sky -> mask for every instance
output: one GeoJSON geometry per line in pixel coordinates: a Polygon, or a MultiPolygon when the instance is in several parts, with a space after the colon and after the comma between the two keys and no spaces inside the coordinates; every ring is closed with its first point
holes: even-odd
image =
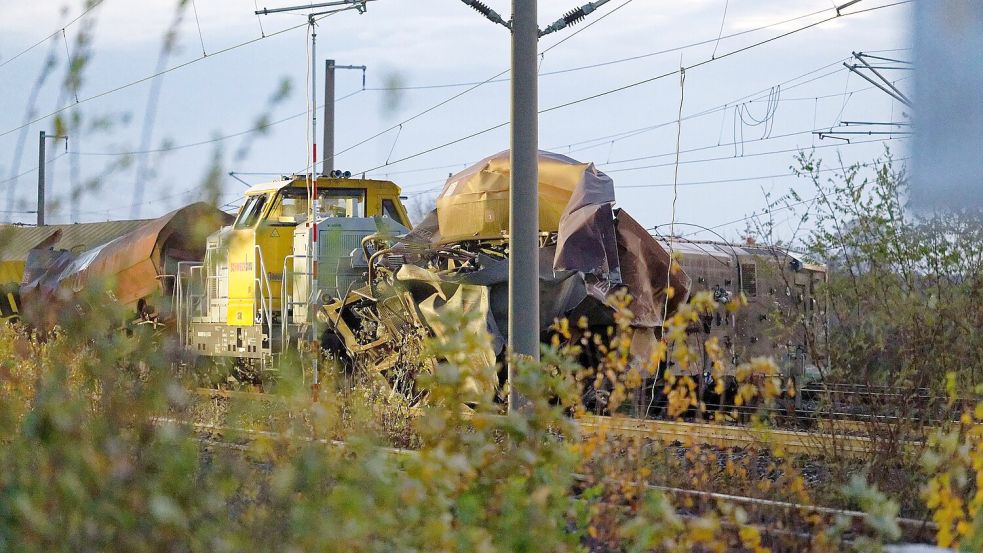
{"type": "MultiPolygon", "coordinates": [[[[648,228],[675,222],[714,228],[717,234],[686,226],[676,233],[740,240],[750,215],[759,214],[771,197],[796,190],[804,200],[816,196],[811,182],[791,175],[796,150],[813,148],[826,166],[874,160],[888,145],[899,160],[908,157],[904,136],[852,136],[852,143],[813,135],[845,121],[905,121],[907,109],[842,66],[855,50],[909,60],[911,4],[888,0],[861,0],[835,18],[837,0],[611,0],[577,25],[542,38],[540,48],[540,147],[597,165],[615,180],[617,203],[648,228]]],[[[209,171],[219,167],[223,204],[232,209],[246,186],[303,170],[308,164],[310,39],[304,14],[253,15],[257,8],[287,7],[298,0],[195,0],[174,25],[176,0],[103,0],[73,23],[86,7],[79,0],[0,1],[0,221],[30,223],[35,220],[39,131],[54,132],[55,111],[71,122],[68,141],[47,141],[48,224],[157,216],[201,198],[209,171]],[[83,50],[90,53],[80,82],[65,84],[66,58],[83,50]],[[173,25],[176,47],[161,61],[162,40],[173,25]],[[96,180],[100,185],[73,200],[71,190],[96,180]],[[50,57],[54,70],[39,89],[35,86],[50,57]],[[250,132],[261,116],[274,123],[262,133],[250,132]],[[288,96],[272,101],[284,80],[291,84],[288,96]],[[147,110],[156,88],[156,110],[147,110]],[[80,47],[79,35],[93,37],[80,47]]],[[[336,168],[395,181],[412,204],[436,194],[448,175],[509,146],[509,33],[457,0],[374,0],[363,15],[350,10],[322,19],[317,26],[317,98],[323,103],[323,61],[367,66],[364,90],[361,70],[337,70],[336,168]]],[[[586,0],[539,0],[541,29],[586,0]]],[[[778,237],[789,239],[797,226],[791,210],[772,213],[778,237]]],[[[888,75],[904,91],[910,86],[910,74],[898,71],[888,75]]],[[[508,18],[511,1],[486,0],[487,4],[508,18]]]]}

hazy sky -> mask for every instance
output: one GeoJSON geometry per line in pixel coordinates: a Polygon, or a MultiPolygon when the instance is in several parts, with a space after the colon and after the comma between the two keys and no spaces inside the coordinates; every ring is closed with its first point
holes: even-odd
{"type": "MultiPolygon", "coordinates": [[[[683,90],[676,74],[544,113],[540,120],[540,147],[594,163],[615,179],[618,203],[647,227],[670,221],[678,107],[683,96],[676,220],[711,226],[741,218],[763,207],[765,191],[780,195],[793,186],[806,198],[814,196],[810,183],[789,176],[795,148],[817,147],[816,154],[831,163],[869,160],[883,152],[882,137],[861,137],[852,145],[811,135],[841,121],[900,121],[902,108],[841,65],[855,51],[891,51],[884,56],[908,58],[910,3],[844,16],[726,57],[728,53],[834,16],[834,0],[613,0],[578,25],[542,39],[540,109],[546,109],[717,58],[687,71],[683,90]]],[[[213,159],[251,184],[305,168],[309,119],[302,115],[270,127],[265,135],[251,133],[165,152],[120,156],[115,154],[140,150],[153,79],[105,93],[155,74],[163,36],[174,17],[176,0],[106,0],[61,32],[85,8],[79,0],[0,0],[0,209],[7,210],[8,187],[15,185],[16,211],[35,209],[38,131],[54,129],[51,117],[18,129],[26,121],[72,105],[62,115],[80,114],[82,125],[72,131],[67,155],[61,142],[49,148],[49,195],[62,200],[49,222],[89,221],[158,215],[195,199],[213,159]],[[91,59],[79,87],[64,88],[66,49],[77,53],[79,30],[88,27],[92,30],[91,59]],[[109,170],[100,190],[86,195],[73,209],[67,199],[72,182],[84,182],[109,170]],[[49,54],[57,65],[36,96],[34,117],[27,118],[34,86],[49,54]],[[145,194],[136,210],[134,190],[140,165],[150,169],[145,194]],[[52,38],[13,60],[17,54],[57,30],[52,38]],[[121,159],[131,160],[127,167],[111,169],[121,159]],[[104,120],[116,121],[108,130],[97,125],[104,120]]],[[[347,12],[324,19],[318,26],[318,79],[323,78],[323,60],[331,56],[340,64],[368,65],[366,91],[359,71],[338,72],[337,103],[337,168],[395,180],[413,198],[439,187],[448,174],[508,146],[508,126],[402,161],[409,156],[508,121],[508,81],[488,83],[355,148],[347,148],[468,89],[455,84],[481,82],[509,67],[509,32],[487,21],[458,0],[379,0],[370,3],[366,14],[347,12]]],[[[250,130],[284,78],[292,83],[291,93],[268,114],[272,122],[306,112],[309,38],[302,15],[270,15],[257,18],[250,0],[195,0],[177,26],[177,48],[163,64],[168,68],[188,64],[164,74],[148,150],[190,145],[250,130]]],[[[541,28],[585,0],[540,0],[541,28]]],[[[223,202],[235,200],[245,185],[225,176],[223,202]]],[[[862,0],[844,13],[893,4],[897,0],[862,0]]],[[[34,214],[2,213],[0,220],[33,222],[34,214]]],[[[718,228],[728,238],[739,237],[743,221],[718,228]]],[[[900,158],[908,156],[905,139],[888,141],[900,158]]],[[[258,7],[282,7],[298,0],[258,0],[258,7]]],[[[508,18],[509,0],[485,0],[508,18]]],[[[891,74],[905,90],[910,84],[910,74],[891,74]]]]}

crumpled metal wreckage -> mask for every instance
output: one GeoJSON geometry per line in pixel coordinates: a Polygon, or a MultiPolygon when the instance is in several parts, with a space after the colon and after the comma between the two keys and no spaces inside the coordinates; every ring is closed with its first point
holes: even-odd
{"type": "MultiPolygon", "coordinates": [[[[412,396],[419,393],[406,388],[413,378],[407,373],[438,361],[422,358],[419,344],[426,336],[444,334],[439,318],[447,311],[478,311],[474,331],[486,330],[490,340],[467,361],[476,370],[495,371],[505,352],[508,312],[508,247],[510,158],[505,150],[449,177],[436,201],[436,208],[404,238],[371,256],[379,261],[370,273],[370,284],[322,308],[319,318],[328,328],[321,345],[338,356],[350,369],[357,367],[375,371],[391,383],[396,382],[412,396]]],[[[540,289],[540,333],[545,341],[556,319],[576,321],[585,316],[591,328],[604,329],[615,323],[614,292],[623,288],[631,297],[632,326],[631,362],[643,370],[660,335],[664,316],[688,300],[691,279],[680,270],[669,272],[670,254],[624,209],[616,209],[613,180],[590,163],[582,163],[557,153],[539,152],[540,289]],[[668,285],[675,290],[671,298],[665,298],[668,285]]],[[[476,388],[492,379],[480,378],[473,383],[476,388]]]]}

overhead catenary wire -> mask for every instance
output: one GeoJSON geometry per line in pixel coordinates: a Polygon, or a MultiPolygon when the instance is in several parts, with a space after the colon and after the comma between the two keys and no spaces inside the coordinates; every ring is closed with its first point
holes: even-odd
{"type": "MultiPolygon", "coordinates": [[[[449,85],[428,85],[420,88],[439,88],[465,86],[470,87],[396,124],[363,139],[337,152],[336,157],[341,155],[396,129],[399,125],[407,123],[439,108],[456,99],[461,97],[486,84],[494,82],[507,82],[508,79],[496,80],[510,71],[506,69],[482,81],[466,83],[457,83],[449,85]]],[[[587,65],[555,71],[541,73],[541,77],[588,69],[650,57],[711,43],[718,39],[709,39],[690,44],[600,63],[587,65]]],[[[820,10],[778,22],[728,35],[722,38],[730,38],[766,29],[819,14],[829,10],[820,10]]],[[[620,5],[561,40],[541,52],[546,53],[622,8],[632,0],[628,0],[620,5]]],[[[408,87],[398,87],[394,89],[408,89],[408,87]]],[[[366,90],[374,90],[372,87],[366,90]]]]}
{"type": "MultiPolygon", "coordinates": [[[[257,126],[247,130],[207,140],[146,150],[139,150],[116,152],[77,152],[78,155],[88,156],[95,155],[130,155],[165,152],[206,145],[259,131],[309,114],[305,111],[269,123],[257,126]]],[[[452,87],[481,85],[490,82],[507,82],[509,79],[495,79],[475,82],[394,87],[367,87],[336,99],[336,103],[364,91],[382,91],[447,88],[452,87]]],[[[699,42],[651,53],[594,64],[541,73],[542,76],[555,75],[603,66],[679,50],[712,42],[712,40],[699,42]]],[[[579,33],[628,4],[632,0],[628,0],[585,26],[572,33],[543,51],[545,53],[554,48],[564,41],[579,33]]],[[[768,28],[823,12],[819,11],[733,34],[722,37],[728,38],[768,28]]],[[[341,154],[400,126],[396,125],[368,138],[364,141],[342,150],[341,154]]],[[[844,60],[850,58],[844,58],[834,63],[816,70],[805,75],[839,64],[844,60]]],[[[789,101],[804,100],[808,98],[781,98],[777,101],[789,101]]],[[[468,92],[464,91],[459,95],[453,97],[433,107],[435,108],[468,92]]],[[[839,67],[836,72],[843,71],[839,67]]],[[[277,172],[269,174],[279,174],[283,172],[277,172]]]]}
{"type": "MultiPolygon", "coordinates": [[[[688,66],[597,93],[540,110],[540,114],[556,111],[613,94],[662,79],[677,74],[682,70],[690,70],[731,56],[817,26],[835,19],[886,8],[907,4],[913,0],[901,0],[901,1],[829,17],[780,34],[770,38],[730,51],[718,57],[701,61],[688,66]]],[[[508,121],[473,132],[469,134],[400,158],[390,162],[356,172],[370,172],[433,152],[507,126],[508,121]]]]}
{"type": "MultiPolygon", "coordinates": [[[[212,140],[208,141],[205,141],[205,143],[209,143],[214,141],[212,140]]],[[[244,134],[242,133],[237,133],[236,136],[239,135],[244,134]]],[[[688,163],[685,161],[681,162],[684,163],[688,163]]],[[[627,169],[630,170],[631,170],[631,168],[627,169]]],[[[249,132],[251,131],[247,131],[245,132],[249,132]]],[[[784,97],[783,100],[785,100],[784,97]]],[[[160,150],[155,150],[158,151],[160,150]]],[[[391,156],[391,153],[390,154],[391,156]]]]}
{"type": "MultiPolygon", "coordinates": [[[[794,172],[766,175],[759,175],[748,177],[686,182],[656,183],[616,186],[616,188],[623,189],[656,188],[663,187],[691,186],[713,184],[720,184],[763,180],[793,176],[799,176],[794,172]]],[[[836,166],[835,168],[818,169],[817,172],[829,172],[842,170],[836,166]]],[[[909,157],[897,158],[894,161],[907,161],[909,157]]]]}
{"type": "MultiPolygon", "coordinates": [[[[205,141],[205,143],[208,143],[213,141],[205,141]]],[[[237,134],[238,134],[238,133],[237,132],[237,134]]],[[[685,163],[685,162],[684,161],[684,163],[685,163]]]]}
{"type": "Polygon", "coordinates": [[[49,34],[13,56],[0,63],[0,68],[17,59],[53,37],[60,32],[64,33],[65,29],[78,21],[92,10],[103,3],[105,0],[96,0],[91,4],[76,17],[49,34]]]}
{"type": "MultiPolygon", "coordinates": [[[[0,185],[8,183],[16,180],[22,177],[37,171],[39,169],[39,165],[32,168],[22,172],[18,174],[0,181],[0,185]]],[[[57,160],[71,152],[63,152],[55,156],[45,162],[45,166],[51,165],[53,163],[57,160]]]]}
{"type": "MultiPolygon", "coordinates": [[[[809,151],[827,148],[843,148],[851,146],[882,144],[891,140],[902,140],[907,137],[895,137],[887,139],[880,139],[861,141],[839,144],[830,144],[813,147],[805,147],[754,153],[739,157],[730,156],[679,161],[680,165],[737,160],[747,157],[753,157],[803,151],[809,151]]],[[[440,190],[441,186],[432,187],[424,190],[414,190],[415,187],[446,182],[446,178],[433,181],[411,184],[400,188],[405,191],[412,191],[411,196],[440,190]]],[[[606,164],[599,166],[602,171],[608,173],[674,166],[675,162],[666,163],[646,166],[621,169],[609,169],[606,164]]],[[[791,173],[784,174],[735,180],[732,182],[747,182],[762,178],[775,178],[791,176],[791,173]]],[[[730,182],[732,180],[722,180],[724,181],[696,182],[680,183],[680,186],[692,186],[730,182]]],[[[706,146],[687,150],[680,150],[681,154],[694,151],[699,151],[719,146],[706,146]]],[[[648,158],[673,156],[675,151],[644,157],[648,158]]],[[[800,131],[786,136],[808,134],[812,131],[800,131]]],[[[632,186],[616,186],[616,188],[632,188],[632,186]]],[[[656,187],[666,187],[671,185],[665,184],[660,184],[656,187]]],[[[262,173],[266,175],[271,175],[276,173],[262,173]]]]}
{"type": "MultiPolygon", "coordinates": [[[[869,144],[880,144],[892,140],[902,140],[906,136],[894,136],[886,139],[859,141],[841,144],[829,144],[811,147],[800,147],[751,153],[738,156],[731,155],[691,160],[681,160],[679,164],[689,164],[722,161],[741,159],[745,157],[755,157],[808,150],[869,144]]],[[[606,173],[613,173],[638,170],[672,166],[674,162],[633,167],[608,169],[609,166],[632,162],[673,156],[675,151],[610,161],[599,165],[606,173]]],[[[427,171],[458,167],[466,168],[471,163],[456,163],[456,164],[382,173],[383,176],[427,171]]],[[[812,135],[815,130],[805,130],[792,132],[746,141],[746,144],[769,141],[796,136],[812,135]]],[[[703,146],[680,150],[681,154],[691,153],[731,146],[735,143],[721,143],[714,145],[703,146]]],[[[280,175],[282,172],[266,172],[264,173],[250,173],[254,175],[280,175]]]]}
{"type": "Polygon", "coordinates": [[[474,90],[509,71],[510,70],[506,69],[489,78],[484,81],[478,82],[469,88],[435,104],[394,125],[387,128],[359,141],[335,153],[336,158],[341,155],[386,134],[391,131],[399,128],[403,125],[421,117],[474,90]]]}
{"type": "MultiPolygon", "coordinates": [[[[764,214],[787,210],[802,205],[812,202],[819,198],[818,195],[807,199],[777,207],[772,207],[752,212],[751,214],[743,217],[714,225],[705,228],[714,230],[735,224],[751,220],[764,214]]],[[[680,235],[684,238],[700,234],[701,230],[680,235]]]]}
{"type": "MultiPolygon", "coordinates": [[[[380,175],[387,177],[391,175],[395,175],[424,172],[445,169],[459,168],[463,169],[470,165],[470,162],[460,162],[452,164],[404,170],[387,172],[380,175]]],[[[280,176],[286,173],[283,171],[255,171],[251,172],[247,171],[235,171],[235,175],[252,176],[280,176]]]]}
{"type": "MultiPolygon", "coordinates": [[[[469,88],[442,101],[404,120],[397,124],[384,129],[337,152],[336,156],[341,155],[396,129],[400,125],[418,118],[486,84],[493,82],[506,82],[507,79],[496,81],[500,77],[510,71],[506,69],[482,81],[449,85],[430,85],[425,88],[440,88],[454,86],[468,86],[469,88]]],[[[541,77],[588,69],[630,61],[681,50],[710,43],[718,39],[709,39],[685,45],[616,60],[550,72],[541,73],[541,77]]],[[[730,38],[757,31],[816,15],[829,10],[820,10],[767,25],[731,34],[722,38],[730,38]]],[[[628,0],[560,41],[543,50],[544,54],[628,4],[632,0],[628,0]]]]}
{"type": "MultiPolygon", "coordinates": [[[[205,140],[144,150],[134,150],[110,152],[75,152],[76,155],[87,156],[116,156],[166,152],[207,145],[256,132],[305,116],[309,116],[309,111],[305,110],[277,120],[252,127],[246,130],[205,140]]],[[[404,87],[376,88],[368,87],[363,89],[359,89],[336,99],[336,103],[366,91],[399,90],[404,87]]],[[[831,94],[805,98],[777,98],[777,102],[821,99],[842,96],[842,94],[831,94]]],[[[838,61],[795,78],[775,86],[781,86],[802,77],[839,64],[842,60],[838,61]]],[[[687,116],[687,118],[696,117],[719,111],[719,108],[712,108],[712,112],[708,110],[687,116]]],[[[666,125],[662,124],[624,132],[630,133],[658,128],[666,125]]],[[[753,98],[758,92],[732,101],[722,107],[727,107],[746,98],[753,98]]],[[[817,78],[825,77],[844,70],[840,68],[817,78]]],[[[787,88],[788,90],[813,81],[809,80],[787,88]]],[[[856,91],[872,90],[877,87],[870,86],[856,91]]],[[[278,175],[284,172],[265,172],[269,175],[278,175]]],[[[453,167],[462,164],[453,164],[446,166],[441,166],[436,168],[453,167]]],[[[602,139],[606,140],[619,135],[612,135],[602,139]]],[[[323,109],[323,104],[318,106],[318,110],[323,109]]],[[[555,148],[567,147],[568,145],[562,145],[555,148]]],[[[751,99],[747,102],[754,102],[758,100],[751,99]]],[[[569,144],[570,147],[581,143],[569,144]]],[[[391,172],[396,175],[402,172],[391,172]]]]}
{"type": "MultiPolygon", "coordinates": [[[[455,95],[409,118],[404,120],[338,152],[336,156],[344,153],[393,130],[398,129],[402,125],[436,109],[482,85],[492,82],[507,82],[508,79],[495,80],[500,76],[509,72],[505,70],[484,81],[462,83],[440,84],[394,87],[367,87],[338,99],[340,101],[359,92],[366,91],[387,91],[421,89],[430,89],[471,86],[472,88],[455,95]]],[[[574,71],[584,70],[679,50],[708,43],[709,41],[700,42],[629,58],[625,58],[602,63],[576,67],[541,73],[541,76],[557,75],[574,71]]],[[[112,152],[82,152],[78,155],[115,155],[149,153],[173,150],[209,144],[225,138],[231,138],[252,132],[252,129],[217,139],[206,140],[189,144],[158,149],[112,153],[112,152]]],[[[561,43],[586,29],[629,3],[632,0],[628,0],[555,44],[545,49],[543,53],[550,51],[561,43]]],[[[767,28],[801,18],[805,16],[795,18],[730,35],[735,36],[767,28]]],[[[266,128],[309,113],[305,111],[260,127],[266,128]]]]}
{"type": "Polygon", "coordinates": [[[738,154],[738,146],[740,146],[740,154],[744,154],[744,128],[747,126],[753,127],[758,126],[763,126],[762,138],[767,138],[771,133],[779,104],[779,100],[781,92],[781,86],[770,89],[764,114],[760,120],[753,115],[748,107],[747,103],[741,103],[735,106],[734,111],[734,139],[735,147],[734,152],[736,157],[738,154]]]}
{"type": "MultiPolygon", "coordinates": [[[[618,141],[640,135],[675,123],[675,120],[665,122],[580,141],[551,147],[550,149],[559,149],[566,148],[570,151],[580,151],[593,148],[599,145],[573,150],[569,149],[576,146],[594,143],[606,144],[612,138],[618,141]]],[[[705,109],[686,116],[686,119],[701,117],[728,109],[734,105],[743,102],[749,103],[768,100],[755,98],[760,95],[768,93],[770,88],[750,94],[715,107],[705,109]]],[[[781,86],[786,90],[790,90],[844,71],[840,68],[790,86],[788,84],[800,78],[826,68],[840,64],[835,62],[824,67],[785,81],[773,86],[781,86]]],[[[858,93],[876,89],[876,87],[871,86],[852,91],[824,95],[795,98],[784,97],[778,99],[778,102],[823,99],[828,98],[841,97],[854,93],[858,93]]]]}
{"type": "MultiPolygon", "coordinates": [[[[606,143],[611,139],[619,141],[674,124],[675,120],[655,124],[594,138],[551,147],[550,149],[559,149],[566,148],[570,151],[581,151],[582,149],[574,150],[568,149],[578,146],[595,143],[606,143]]],[[[772,87],[731,100],[724,104],[702,110],[685,116],[684,120],[701,117],[721,111],[725,111],[736,104],[746,101],[751,103],[756,97],[769,91],[772,87]]],[[[839,64],[837,61],[772,86],[782,86],[789,90],[841,72],[841,68],[791,86],[786,86],[797,80],[820,71],[839,64]]],[[[840,94],[833,94],[825,97],[836,97],[840,94]]],[[[874,89],[873,86],[862,90],[874,89]]],[[[780,102],[786,99],[779,99],[780,102]]]]}
{"type": "MultiPolygon", "coordinates": [[[[76,103],[84,103],[113,94],[151,80],[168,73],[179,70],[206,59],[212,59],[220,55],[261,41],[269,38],[293,31],[308,25],[305,21],[304,23],[285,28],[275,32],[241,42],[236,44],[216,51],[209,55],[192,59],[124,84],[103,91],[81,99],[76,103]]],[[[56,109],[44,115],[38,116],[23,124],[0,132],[0,137],[4,136],[68,110],[74,106],[68,105],[56,109]]],[[[335,14],[330,13],[316,18],[317,21],[335,14]]]]}
{"type": "Polygon", "coordinates": [[[901,0],[901,1],[829,17],[780,34],[770,38],[727,52],[716,58],[709,58],[685,67],[638,81],[633,82],[619,87],[603,91],[589,96],[563,103],[544,109],[541,113],[554,111],[616,93],[677,74],[682,70],[690,70],[726,58],[789,36],[839,18],[910,3],[913,0],[901,0]]]}
{"type": "MultiPolygon", "coordinates": [[[[675,119],[666,122],[572,143],[547,147],[548,150],[560,150],[566,148],[568,153],[590,149],[599,145],[608,145],[612,142],[636,136],[642,133],[675,124],[675,119]],[[595,146],[571,150],[570,147],[596,143],[595,146]]],[[[716,107],[703,110],[683,117],[684,120],[705,116],[725,110],[734,104],[748,99],[767,92],[771,88],[750,94],[716,107]]],[[[394,171],[385,171],[384,176],[422,172],[459,167],[463,168],[468,166],[471,162],[457,162],[459,163],[394,171]]],[[[805,100],[814,100],[838,97],[853,93],[873,90],[877,87],[872,86],[845,93],[838,93],[800,98],[780,98],[779,101],[805,100]]],[[[746,140],[746,144],[815,133],[815,124],[811,130],[793,132],[769,136],[765,138],[746,140]]],[[[669,156],[673,153],[667,153],[643,156],[606,162],[604,166],[669,156]]],[[[715,145],[705,146],[682,150],[681,153],[689,153],[734,145],[734,142],[719,142],[715,145]]],[[[782,86],[829,67],[839,65],[839,60],[832,63],[787,80],[776,86],[782,86]]],[[[812,82],[818,79],[843,71],[842,67],[834,71],[785,88],[788,90],[812,82]]],[[[252,173],[256,175],[282,175],[283,171],[275,172],[252,173]]],[[[731,159],[735,156],[727,156],[714,159],[731,159]]],[[[874,141],[861,141],[860,144],[874,141]]],[[[747,156],[760,154],[744,154],[747,156]]],[[[688,160],[681,163],[690,163],[688,160]]]]}
{"type": "MultiPolygon", "coordinates": [[[[688,49],[717,42],[718,38],[712,38],[673,47],[631,56],[618,58],[606,61],[549,71],[541,72],[539,76],[550,76],[604,67],[629,62],[688,49]]],[[[480,84],[509,82],[509,79],[497,79],[500,75],[509,72],[507,70],[490,80],[422,85],[410,85],[398,87],[370,87],[366,90],[418,90],[462,87],[480,84]]],[[[721,41],[783,25],[792,22],[814,16],[829,10],[824,9],[738,32],[720,36],[721,41]]],[[[619,9],[629,2],[625,2],[558,42],[543,50],[543,54],[588,28],[619,9]]]]}
{"type": "Polygon", "coordinates": [[[255,15],[258,22],[262,37],[265,37],[265,30],[263,27],[262,20],[259,13],[258,0],[254,0],[255,15]]]}
{"type": "MultiPolygon", "coordinates": [[[[265,130],[276,125],[305,116],[309,116],[310,112],[306,110],[274,121],[255,125],[249,129],[242,131],[205,140],[184,144],[164,146],[159,148],[140,150],[109,152],[76,152],[77,155],[88,156],[118,156],[168,152],[207,145],[265,130]]],[[[363,91],[357,90],[335,100],[336,104],[363,91]]],[[[318,106],[319,111],[324,108],[323,104],[318,106]]]]}
{"type": "MultiPolygon", "coordinates": [[[[196,192],[200,192],[200,189],[196,187],[153,199],[142,201],[139,206],[151,205],[155,203],[185,196],[191,196],[196,192]]],[[[110,206],[103,209],[78,211],[78,213],[85,215],[104,214],[108,215],[112,213],[130,209],[137,207],[135,203],[123,205],[110,206]]],[[[219,193],[217,197],[221,198],[235,194],[242,195],[239,190],[219,193]]]]}
{"type": "MultiPolygon", "coordinates": [[[[906,137],[900,136],[895,138],[857,141],[846,144],[828,144],[816,146],[800,147],[751,153],[740,156],[723,156],[690,160],[681,160],[678,164],[690,164],[723,161],[782,154],[853,145],[874,144],[881,144],[890,140],[900,140],[906,137]]],[[[672,166],[674,162],[623,168],[608,169],[609,166],[620,163],[625,161],[615,161],[601,165],[606,173],[612,173],[633,171],[672,166]]],[[[686,153],[714,148],[718,146],[709,146],[680,151],[686,153]]],[[[669,157],[673,153],[666,153],[649,156],[645,158],[669,157]]],[[[795,135],[812,134],[812,131],[803,131],[795,133],[789,133],[789,135],[795,135]]],[[[761,141],[766,139],[758,139],[761,141]]]]}
{"type": "MultiPolygon", "coordinates": [[[[793,136],[810,132],[814,133],[826,127],[817,127],[814,122],[813,131],[795,132],[776,135],[768,135],[762,138],[737,140],[730,142],[718,141],[717,146],[733,146],[737,144],[749,144],[760,141],[793,136]]],[[[621,133],[613,141],[618,142],[636,137],[648,132],[669,126],[675,121],[666,122],[621,133]]],[[[592,139],[576,143],[589,145],[579,148],[571,148],[575,144],[556,146],[550,149],[559,149],[567,148],[566,153],[580,152],[596,148],[609,143],[592,139]]],[[[724,112],[724,119],[721,124],[726,123],[726,112],[728,104],[686,116],[684,120],[707,116],[719,111],[724,112]]],[[[807,98],[802,98],[814,101],[821,99],[838,97],[842,95],[838,93],[807,98]]],[[[868,87],[849,92],[848,94],[863,92],[876,89],[873,87],[868,87]]],[[[714,146],[705,146],[696,149],[701,150],[710,149],[714,146]]],[[[734,157],[746,155],[742,152],[735,152],[734,157]]],[[[653,156],[643,156],[635,159],[647,159],[653,156]]],[[[604,139],[610,139],[610,135],[604,139]]],[[[787,100],[798,100],[797,98],[787,100]]]]}

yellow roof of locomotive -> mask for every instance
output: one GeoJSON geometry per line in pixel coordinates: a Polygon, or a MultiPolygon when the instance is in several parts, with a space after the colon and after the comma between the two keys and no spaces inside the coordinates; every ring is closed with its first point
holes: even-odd
{"type": "MultiPolygon", "coordinates": [[[[394,182],[383,180],[348,178],[338,179],[318,176],[317,185],[319,189],[333,188],[337,189],[360,188],[372,189],[376,191],[399,195],[400,189],[394,182]]],[[[290,187],[306,187],[306,178],[302,176],[294,176],[275,181],[253,185],[245,191],[244,195],[249,196],[264,194],[290,187]]]]}

